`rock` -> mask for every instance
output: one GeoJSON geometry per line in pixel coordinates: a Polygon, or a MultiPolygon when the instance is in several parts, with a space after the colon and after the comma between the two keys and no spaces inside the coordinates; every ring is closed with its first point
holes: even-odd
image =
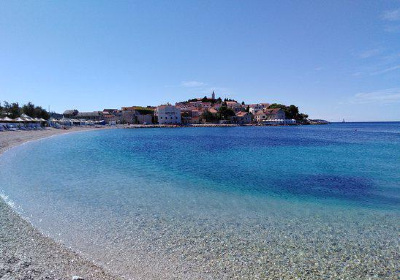
{"type": "Polygon", "coordinates": [[[72,280],[83,280],[85,279],[79,276],[74,276],[73,275],[72,280]]]}

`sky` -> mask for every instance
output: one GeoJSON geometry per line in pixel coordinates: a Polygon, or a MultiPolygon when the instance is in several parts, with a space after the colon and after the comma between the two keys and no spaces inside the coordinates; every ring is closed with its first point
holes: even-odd
{"type": "Polygon", "coordinates": [[[130,1],[72,0],[36,1],[0,0],[0,100],[23,103],[31,102],[61,113],[67,109],[90,111],[136,105],[158,105],[168,102],[173,103],[195,97],[210,96],[213,90],[216,95],[250,103],[266,102],[298,105],[301,112],[309,114],[310,118],[319,118],[333,121],[400,121],[400,1],[239,1],[235,0],[169,1],[130,1]]]}

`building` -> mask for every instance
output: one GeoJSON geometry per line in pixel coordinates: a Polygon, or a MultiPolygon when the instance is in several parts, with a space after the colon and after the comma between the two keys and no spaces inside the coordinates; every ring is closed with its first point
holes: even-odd
{"type": "Polygon", "coordinates": [[[124,123],[135,124],[151,124],[153,123],[154,107],[146,106],[148,107],[132,106],[130,107],[123,107],[121,108],[122,114],[122,120],[124,123]]]}
{"type": "Polygon", "coordinates": [[[75,109],[71,110],[68,110],[64,111],[63,116],[65,118],[75,118],[79,111],[75,109]]]}
{"type": "Polygon", "coordinates": [[[266,120],[266,116],[264,112],[261,110],[257,111],[254,115],[254,119],[257,123],[261,123],[266,120]]]}
{"type": "Polygon", "coordinates": [[[210,102],[202,102],[201,104],[201,108],[204,109],[208,109],[212,107],[212,103],[210,102]]]}
{"type": "Polygon", "coordinates": [[[235,101],[227,101],[226,103],[227,107],[231,109],[236,113],[241,111],[245,111],[244,105],[243,107],[240,103],[239,103],[235,101]]]}
{"type": "Polygon", "coordinates": [[[253,114],[254,115],[260,111],[267,109],[270,105],[269,103],[257,103],[255,104],[250,104],[248,105],[249,109],[249,112],[253,114]]]}
{"type": "Polygon", "coordinates": [[[264,109],[264,112],[266,116],[267,121],[268,120],[285,119],[286,119],[285,112],[280,108],[277,108],[273,109],[264,109]]]}
{"type": "Polygon", "coordinates": [[[181,115],[182,123],[185,124],[196,124],[200,123],[200,111],[198,110],[183,110],[181,111],[181,115]]]}
{"type": "Polygon", "coordinates": [[[155,114],[158,118],[158,123],[161,124],[181,124],[181,110],[175,106],[168,104],[164,105],[161,105],[156,108],[155,113],[155,114]]]}
{"type": "Polygon", "coordinates": [[[286,119],[285,113],[282,109],[278,108],[274,109],[265,109],[256,113],[255,113],[254,117],[256,122],[261,123],[268,121],[278,120],[282,120],[286,119]]]}
{"type": "Polygon", "coordinates": [[[231,121],[232,123],[241,124],[250,124],[252,121],[252,114],[251,114],[247,112],[239,112],[235,114],[237,115],[231,117],[231,121]]]}
{"type": "Polygon", "coordinates": [[[270,105],[269,103],[259,103],[259,105],[261,105],[263,109],[267,109],[270,105]]]}
{"type": "Polygon", "coordinates": [[[78,110],[74,109],[72,110],[68,110],[64,111],[63,116],[65,118],[72,119],[76,119],[90,121],[103,121],[104,119],[103,112],[99,111],[87,112],[79,112],[78,110]]]}
{"type": "Polygon", "coordinates": [[[222,105],[221,103],[216,103],[211,107],[218,111],[222,105]]]}
{"type": "Polygon", "coordinates": [[[135,122],[135,123],[140,124],[152,124],[153,122],[153,115],[147,114],[143,115],[139,114],[141,115],[136,115],[135,122]]]}
{"type": "Polygon", "coordinates": [[[117,109],[103,109],[102,114],[103,114],[103,118],[106,124],[118,124],[122,122],[122,111],[117,109]]]}
{"type": "Polygon", "coordinates": [[[78,112],[76,116],[75,117],[76,119],[80,119],[94,121],[102,121],[104,120],[103,115],[101,111],[94,111],[92,112],[78,112]]]}
{"type": "Polygon", "coordinates": [[[249,107],[249,112],[253,114],[254,115],[260,111],[264,110],[261,108],[259,108],[249,107]]]}
{"type": "Polygon", "coordinates": [[[217,114],[218,112],[218,110],[214,107],[213,107],[208,110],[208,111],[213,114],[217,114]]]}

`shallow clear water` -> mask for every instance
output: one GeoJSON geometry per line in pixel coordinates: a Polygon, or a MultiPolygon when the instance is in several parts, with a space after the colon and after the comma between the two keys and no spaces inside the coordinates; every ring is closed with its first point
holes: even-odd
{"type": "Polygon", "coordinates": [[[323,275],[329,278],[340,276],[355,278],[377,275],[381,278],[392,278],[399,269],[400,165],[400,123],[351,123],[320,126],[274,127],[198,128],[109,130],[69,134],[26,144],[8,151],[0,159],[0,191],[10,199],[18,210],[42,231],[113,271],[127,278],[268,278],[323,275]]]}

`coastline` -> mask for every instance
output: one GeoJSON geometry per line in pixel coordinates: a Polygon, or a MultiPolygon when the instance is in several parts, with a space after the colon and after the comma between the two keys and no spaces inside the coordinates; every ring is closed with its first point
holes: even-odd
{"type": "MultiPolygon", "coordinates": [[[[134,221],[132,225],[137,225],[144,230],[141,240],[135,244],[137,235],[118,235],[122,232],[118,226],[115,235],[101,234],[104,238],[83,248],[70,243],[71,248],[79,248],[88,255],[92,262],[56,242],[57,236],[51,235],[55,239],[47,238],[17,214],[12,207],[6,205],[0,196],[0,279],[71,279],[75,274],[85,279],[117,279],[122,277],[111,276],[102,268],[94,263],[103,264],[129,279],[160,279],[164,278],[197,279],[247,278],[251,276],[266,279],[303,277],[335,279],[339,277],[355,279],[367,279],[371,278],[392,279],[397,269],[396,260],[398,244],[395,237],[396,220],[386,212],[376,213],[354,210],[350,216],[348,209],[339,211],[333,215],[319,206],[306,209],[303,214],[295,208],[285,207],[284,213],[297,213],[296,215],[282,216],[277,220],[273,217],[266,219],[259,219],[255,216],[246,224],[240,225],[232,220],[216,219],[210,222],[192,223],[164,223],[164,219],[157,216],[142,216],[143,219],[136,220],[129,217],[126,221],[134,221]],[[159,233],[161,220],[175,239],[160,239],[154,242],[154,235],[145,233],[159,233]],[[167,240],[175,240],[173,244],[177,251],[160,250],[164,255],[154,254],[146,244],[150,244],[158,250],[167,240]],[[123,271],[126,262],[134,267],[130,275],[123,271]],[[145,243],[146,251],[141,254],[127,248],[140,248],[145,243]],[[130,243],[114,242],[116,240],[122,241],[126,236],[130,243]],[[180,232],[174,230],[181,228],[183,224],[189,226],[180,232]],[[315,214],[310,215],[310,209],[316,210],[315,214]],[[282,233],[291,232],[282,239],[282,233]],[[114,266],[106,262],[113,259],[114,266]],[[184,263],[179,257],[186,256],[184,263]],[[219,227],[222,220],[225,227],[219,227]],[[206,233],[213,232],[212,238],[206,233]],[[91,247],[95,251],[85,251],[91,247]],[[247,266],[243,266],[243,260],[247,262],[247,266]],[[242,240],[243,235],[250,239],[242,240]],[[228,248],[220,244],[229,244],[228,248]],[[264,261],[257,262],[257,258],[264,261]]],[[[14,146],[53,136],[96,129],[75,128],[68,130],[58,130],[0,133],[0,154],[14,146]]],[[[84,217],[76,225],[67,221],[62,229],[60,222],[67,212],[59,211],[59,215],[49,219],[65,233],[74,228],[73,235],[85,227],[85,232],[79,233],[83,240],[92,240],[90,225],[84,217]]],[[[213,217],[224,217],[226,212],[216,208],[213,217]]],[[[105,217],[102,212],[96,216],[90,211],[82,211],[93,217],[105,217]]],[[[30,165],[39,159],[34,156],[30,165]]],[[[54,201],[58,201],[54,197],[44,201],[54,201]]],[[[7,190],[13,191],[20,183],[7,190]]],[[[29,191],[30,185],[24,185],[25,189],[29,191]]],[[[39,149],[47,147],[41,143],[39,149]]],[[[32,151],[29,146],[24,150],[32,151]]],[[[39,213],[34,217],[42,217],[39,213]]]]}
{"type": "MultiPolygon", "coordinates": [[[[79,276],[86,280],[91,279],[108,280],[120,278],[112,275],[103,268],[98,266],[69,249],[49,238],[45,236],[31,225],[30,223],[20,216],[0,196],[0,279],[72,279],[73,276],[79,276]]],[[[29,142],[68,133],[97,130],[97,128],[74,128],[69,130],[53,129],[49,129],[41,131],[22,131],[16,132],[12,131],[0,133],[0,156],[6,151],[16,146],[29,142]]]]}

